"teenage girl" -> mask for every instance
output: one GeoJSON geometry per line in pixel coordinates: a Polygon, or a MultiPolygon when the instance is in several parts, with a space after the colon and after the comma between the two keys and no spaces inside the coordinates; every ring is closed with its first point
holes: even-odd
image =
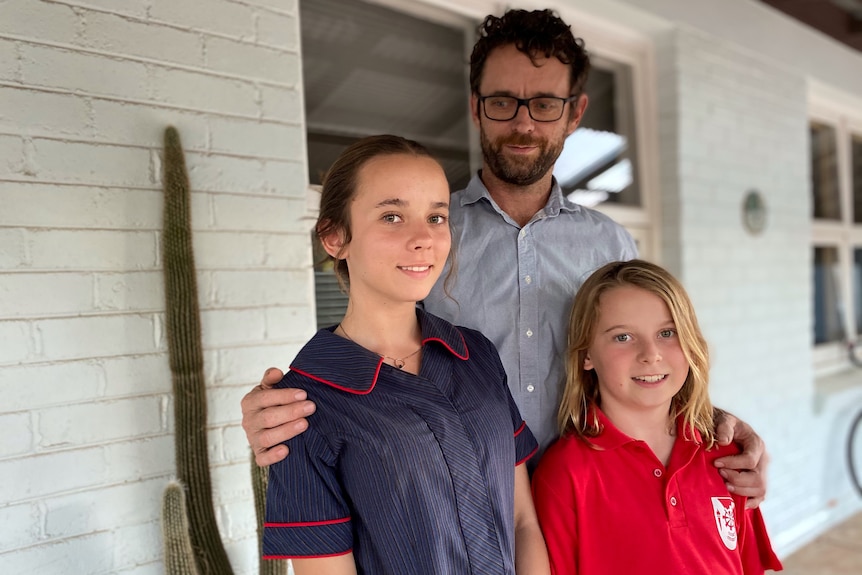
{"type": "Polygon", "coordinates": [[[538,446],[522,419],[507,387],[505,373],[493,344],[478,332],[456,326],[416,308],[440,276],[450,252],[449,187],[441,166],[417,143],[394,136],[374,136],[353,144],[338,158],[324,180],[316,233],[349,292],[348,308],[341,324],[319,331],[297,355],[279,387],[302,388],[318,408],[307,431],[287,442],[291,456],[270,467],[263,554],[268,558],[292,558],[295,574],[336,574],[549,573],[547,555],[533,507],[525,462],[538,446]]]}
{"type": "Polygon", "coordinates": [[[730,575],[763,573],[765,569],[782,569],[773,551],[759,509],[745,510],[745,498],[730,494],[712,461],[737,449],[717,447],[707,386],[709,365],[707,345],[699,328],[691,302],[681,284],[663,268],[641,260],[607,264],[589,277],[576,295],[570,319],[566,383],[559,412],[561,439],[544,454],[533,477],[534,499],[555,575],[690,574],[730,575]]]}

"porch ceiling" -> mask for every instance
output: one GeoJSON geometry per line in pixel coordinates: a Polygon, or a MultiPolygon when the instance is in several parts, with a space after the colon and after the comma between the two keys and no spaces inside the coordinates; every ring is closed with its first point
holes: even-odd
{"type": "Polygon", "coordinates": [[[862,0],[760,0],[765,4],[769,5],[782,12],[857,50],[862,52],[862,0]]]}

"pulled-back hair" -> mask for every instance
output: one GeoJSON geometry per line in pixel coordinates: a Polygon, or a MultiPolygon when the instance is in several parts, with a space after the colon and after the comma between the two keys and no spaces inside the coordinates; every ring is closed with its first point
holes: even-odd
{"type": "Polygon", "coordinates": [[[599,435],[602,430],[592,409],[602,404],[596,371],[584,369],[584,363],[599,320],[601,296],[611,289],[628,286],[642,289],[659,297],[667,305],[676,328],[681,348],[689,366],[689,372],[683,385],[671,401],[669,417],[674,420],[679,416],[683,417],[685,430],[698,429],[706,447],[711,448],[715,441],[713,425],[713,410],[708,394],[709,357],[707,344],[699,327],[692,303],[681,283],[662,267],[638,259],[624,262],[612,262],[595,271],[578,290],[570,316],[566,362],[566,380],[558,416],[560,433],[572,433],[585,439],[599,435]]]}
{"type": "Polygon", "coordinates": [[[571,68],[570,81],[570,95],[579,96],[583,90],[590,68],[590,61],[582,39],[574,37],[568,25],[551,10],[507,10],[501,17],[491,15],[487,16],[477,29],[478,39],[473,49],[470,60],[470,85],[472,93],[479,95],[479,88],[485,63],[489,55],[495,48],[512,44],[534,62],[540,57],[549,58],[554,57],[571,68]]]}
{"type": "MultiPolygon", "coordinates": [[[[318,219],[315,228],[316,235],[321,241],[331,233],[342,232],[342,249],[348,245],[352,239],[350,216],[350,204],[356,193],[360,170],[372,159],[385,156],[406,155],[410,156],[434,158],[426,147],[416,141],[393,135],[386,134],[365,137],[348,146],[339,156],[324,176],[322,187],[318,219]]],[[[335,256],[327,255],[326,260],[333,262],[333,268],[337,279],[343,291],[348,292],[349,272],[346,260],[338,257],[340,253],[335,256]]],[[[454,274],[454,250],[450,250],[449,259],[450,269],[443,283],[447,286],[454,274]]]]}

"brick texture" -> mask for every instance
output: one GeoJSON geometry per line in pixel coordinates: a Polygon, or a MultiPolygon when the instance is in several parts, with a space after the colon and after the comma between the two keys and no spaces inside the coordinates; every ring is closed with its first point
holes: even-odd
{"type": "Polygon", "coordinates": [[[162,225],[161,157],[164,128],[175,124],[182,136],[192,187],[192,223],[199,281],[208,392],[210,452],[214,476],[216,513],[236,574],[257,572],[257,550],[247,445],[240,424],[239,400],[271,362],[289,362],[284,350],[295,350],[313,332],[309,229],[304,193],[307,188],[296,2],[275,0],[259,4],[227,0],[149,0],[5,0],[0,11],[0,333],[0,433],[5,439],[0,453],[0,573],[152,575],[163,572],[159,512],[162,488],[174,472],[173,407],[164,328],[164,297],[160,241],[162,225]],[[294,324],[270,325],[276,319],[304,318],[294,324]]]}

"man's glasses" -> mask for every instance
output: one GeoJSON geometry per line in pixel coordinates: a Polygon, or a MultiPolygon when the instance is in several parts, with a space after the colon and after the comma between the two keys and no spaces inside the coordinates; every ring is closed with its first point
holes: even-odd
{"type": "Polygon", "coordinates": [[[516,117],[521,106],[526,106],[530,116],[535,122],[551,122],[559,120],[562,116],[566,103],[576,100],[579,96],[571,96],[566,98],[542,96],[524,99],[508,96],[485,96],[478,98],[482,105],[486,117],[491,120],[500,121],[509,121],[516,117]]]}

